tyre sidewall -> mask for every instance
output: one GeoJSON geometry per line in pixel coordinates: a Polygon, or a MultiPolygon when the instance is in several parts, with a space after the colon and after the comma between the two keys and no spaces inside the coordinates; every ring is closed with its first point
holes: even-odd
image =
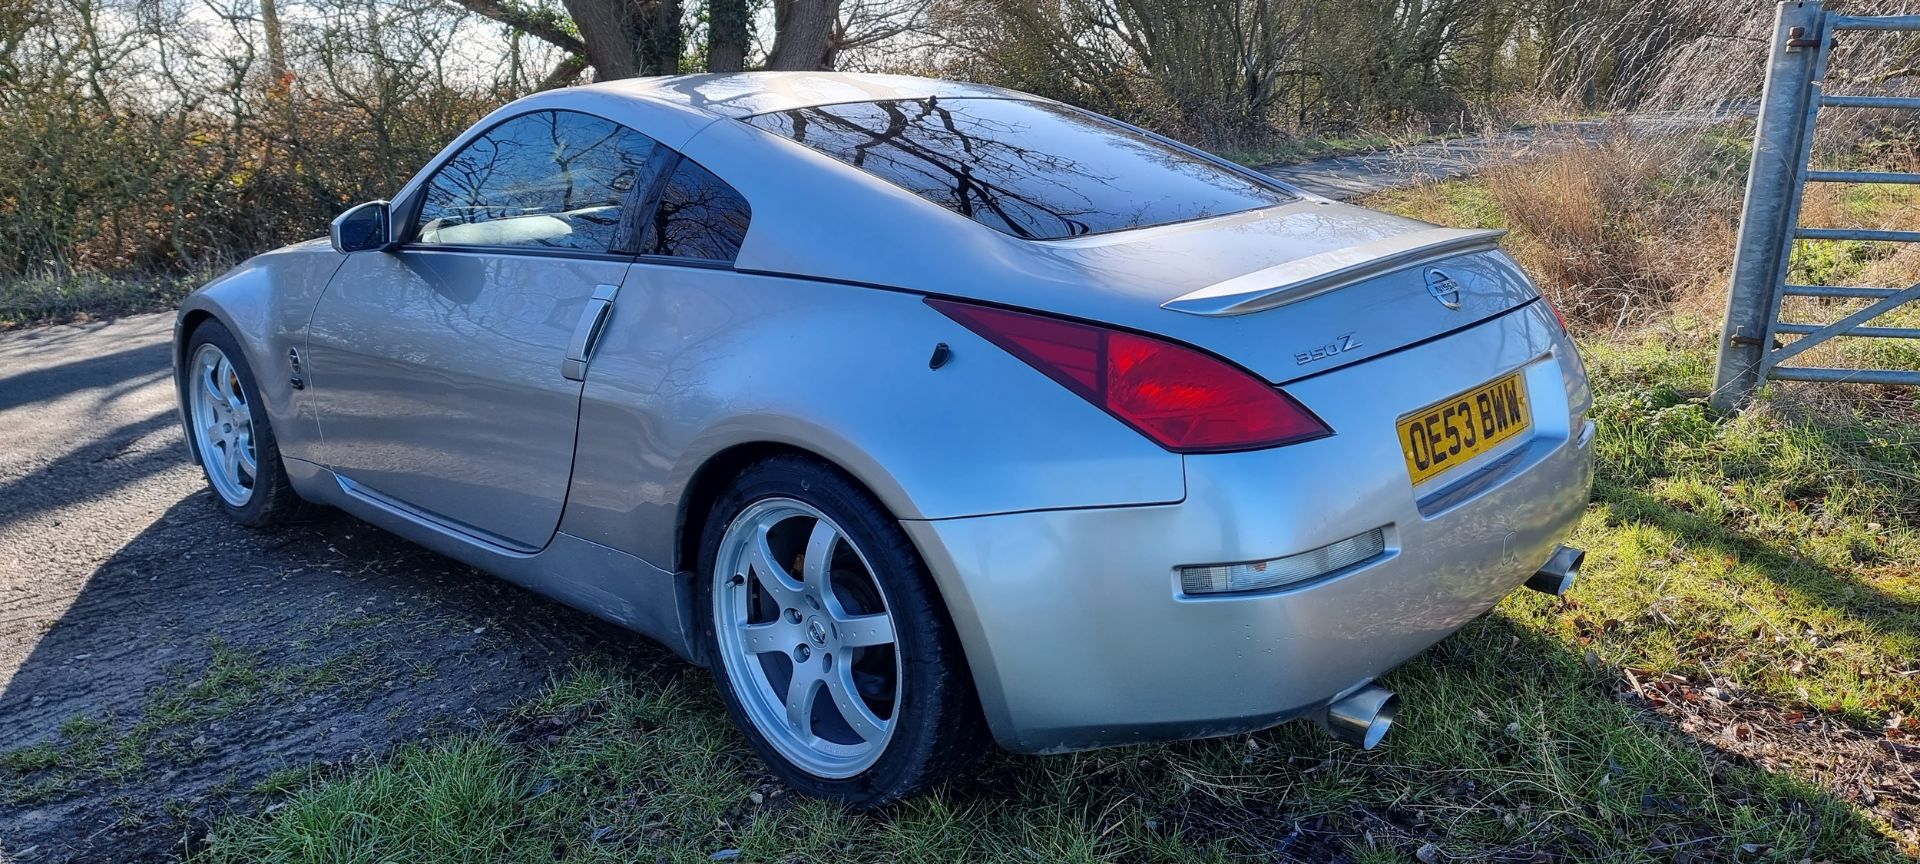
{"type": "Polygon", "coordinates": [[[979,715],[960,649],[925,566],[901,527],[869,494],[840,472],[799,457],[774,457],[749,467],[711,509],[703,532],[694,598],[702,643],[727,711],[759,756],[788,784],[801,792],[863,809],[887,804],[942,778],[935,775],[965,760],[976,746],[973,718],[979,715]],[[901,661],[901,701],[894,715],[896,726],[881,757],[868,770],[844,779],[821,778],[790,764],[749,720],[718,653],[714,608],[715,568],[720,542],[735,518],[753,502],[775,497],[793,498],[813,506],[834,521],[865,556],[890,605],[901,661]]]}
{"type": "Polygon", "coordinates": [[[266,411],[257,378],[246,355],[228,329],[217,320],[207,320],[194,329],[185,351],[181,387],[182,413],[189,449],[208,482],[212,499],[229,517],[242,524],[255,527],[267,527],[288,517],[297,502],[278,452],[277,439],[266,411]],[[197,386],[191,371],[194,358],[202,346],[212,344],[223,352],[236,369],[246,396],[257,454],[258,469],[252,493],[244,505],[236,506],[230,503],[213,488],[210,468],[202,459],[191,404],[191,388],[197,386]]]}

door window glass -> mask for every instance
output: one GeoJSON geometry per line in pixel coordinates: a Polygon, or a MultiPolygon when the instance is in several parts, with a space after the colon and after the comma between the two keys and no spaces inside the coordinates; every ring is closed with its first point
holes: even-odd
{"type": "Polygon", "coordinates": [[[607,120],[573,111],[542,111],[519,116],[498,125],[470,143],[438,170],[427,187],[414,242],[431,245],[522,246],[601,252],[614,248],[622,206],[632,190],[645,188],[649,158],[657,145],[648,137],[607,120]]]}

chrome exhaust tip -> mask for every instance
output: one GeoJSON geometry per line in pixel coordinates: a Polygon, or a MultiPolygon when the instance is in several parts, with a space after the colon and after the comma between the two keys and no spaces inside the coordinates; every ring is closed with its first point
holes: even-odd
{"type": "Polygon", "coordinates": [[[1527,588],[1555,596],[1562,596],[1576,583],[1585,554],[1584,550],[1562,545],[1557,547],[1553,554],[1543,566],[1525,582],[1527,588]]]}
{"type": "Polygon", "coordinates": [[[1328,704],[1316,716],[1316,723],[1332,737],[1344,743],[1366,750],[1376,747],[1391,728],[1398,710],[1398,698],[1394,693],[1378,686],[1369,684],[1328,704]]]}

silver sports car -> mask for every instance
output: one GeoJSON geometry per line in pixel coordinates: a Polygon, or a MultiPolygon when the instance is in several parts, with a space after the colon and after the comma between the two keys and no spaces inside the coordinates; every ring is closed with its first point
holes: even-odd
{"type": "Polygon", "coordinates": [[[646,634],[711,672],[750,745],[794,788],[864,806],[895,800],[956,769],[987,740],[1030,754],[1233,733],[1309,716],[1341,739],[1372,747],[1392,722],[1395,697],[1370,682],[1485,611],[1521,584],[1556,594],[1571,584],[1581,553],[1559,544],[1583,512],[1591,480],[1589,385],[1563,322],[1488,231],[1453,230],[1329,202],[1146,131],[1057,102],[996,88],[903,77],[752,72],[618,81],[532,95],[501,108],[456,139],[391,199],[350,208],[322,239],[257,256],[185,300],[177,321],[176,374],[189,442],[223,508],[243,525],[272,526],[305,501],[334,506],[460,560],[646,634]]]}

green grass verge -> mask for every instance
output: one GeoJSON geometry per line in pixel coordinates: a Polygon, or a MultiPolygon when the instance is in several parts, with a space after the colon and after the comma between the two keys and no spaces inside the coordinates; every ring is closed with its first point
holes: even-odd
{"type": "Polygon", "coordinates": [[[1043,758],[997,756],[975,777],[876,815],[788,797],[766,777],[727,722],[703,671],[687,669],[656,678],[600,663],[581,668],[495,731],[400,750],[373,767],[300,777],[274,813],[224,818],[193,857],[203,862],[435,861],[1161,861],[1320,860],[1342,852],[1354,860],[1903,861],[1882,819],[1789,772],[1770,773],[1680,731],[1643,703],[1622,698],[1627,672],[1736,687],[1744,698],[1835,715],[1876,733],[1888,716],[1920,714],[1913,677],[1898,674],[1920,650],[1920,607],[1911,578],[1920,550],[1913,526],[1920,509],[1920,430],[1862,416],[1808,420],[1765,407],[1733,420],[1710,417],[1701,400],[1709,370],[1703,345],[1650,337],[1624,344],[1588,346],[1598,399],[1600,482],[1576,541],[1592,551],[1584,578],[1567,603],[1522,592],[1385,680],[1405,700],[1399,726],[1382,750],[1357,753],[1300,724],[1224,739],[1043,758]]]}

